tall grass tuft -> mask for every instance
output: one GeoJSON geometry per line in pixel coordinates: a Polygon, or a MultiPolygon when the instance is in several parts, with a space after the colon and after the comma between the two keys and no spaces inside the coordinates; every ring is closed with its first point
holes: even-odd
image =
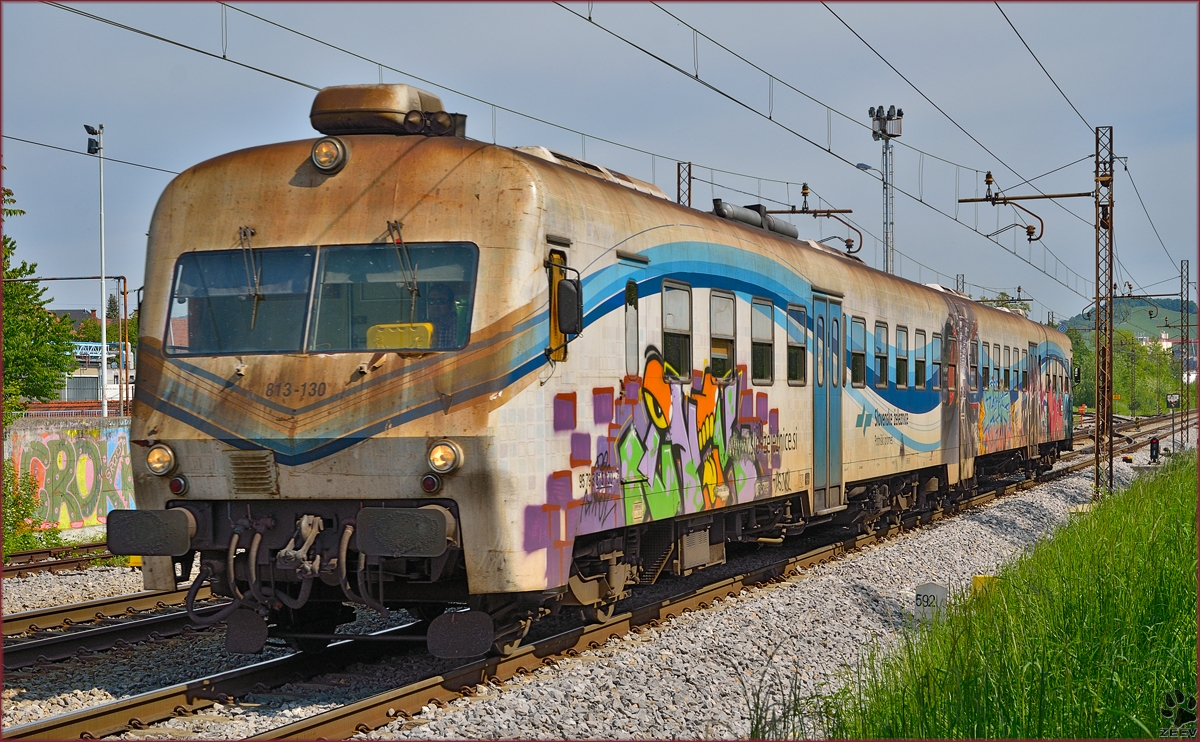
{"type": "Polygon", "coordinates": [[[941,620],[907,630],[888,651],[874,650],[832,697],[802,699],[786,693],[783,707],[751,709],[759,733],[772,737],[824,736],[848,738],[935,738],[1156,737],[1172,723],[1164,717],[1164,698],[1177,692],[1195,699],[1197,622],[1197,469],[1195,456],[1180,456],[1154,479],[1141,478],[1067,524],[1006,567],[989,589],[952,603],[941,620]],[[800,713],[793,721],[781,716],[800,713]]]}
{"type": "Polygon", "coordinates": [[[6,559],[13,552],[64,545],[57,526],[41,529],[41,518],[38,514],[38,493],[32,476],[28,474],[18,478],[16,468],[10,460],[4,460],[3,465],[3,499],[0,516],[3,520],[3,554],[6,559]]]}

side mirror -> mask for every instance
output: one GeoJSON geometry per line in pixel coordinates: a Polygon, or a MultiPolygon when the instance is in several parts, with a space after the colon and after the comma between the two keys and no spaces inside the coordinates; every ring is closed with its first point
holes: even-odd
{"type": "Polygon", "coordinates": [[[564,278],[557,283],[557,321],[559,329],[564,335],[579,335],[583,328],[583,303],[581,283],[578,278],[574,279],[564,278]]]}
{"type": "Polygon", "coordinates": [[[1072,378],[1075,383],[1081,383],[1082,377],[1081,370],[1079,366],[1074,366],[1073,370],[1073,374],[1072,378]]]}

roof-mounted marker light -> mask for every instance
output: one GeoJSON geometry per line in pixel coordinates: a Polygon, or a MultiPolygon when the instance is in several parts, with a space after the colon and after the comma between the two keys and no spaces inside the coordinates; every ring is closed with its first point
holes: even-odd
{"type": "Polygon", "coordinates": [[[405,131],[411,134],[417,134],[423,131],[427,122],[424,114],[418,110],[412,110],[405,114],[403,123],[405,131]]]}
{"type": "Polygon", "coordinates": [[[428,115],[430,130],[433,135],[438,136],[442,136],[452,131],[455,126],[455,121],[452,115],[444,111],[439,111],[428,115]]]}

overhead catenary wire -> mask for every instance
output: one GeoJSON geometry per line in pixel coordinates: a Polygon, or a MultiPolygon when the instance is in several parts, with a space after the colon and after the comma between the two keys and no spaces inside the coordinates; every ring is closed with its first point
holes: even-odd
{"type": "Polygon", "coordinates": [[[1088,129],[1090,134],[1094,132],[1094,128],[1090,125],[1077,108],[1058,84],[1033,51],[1004,11],[1000,6],[998,2],[993,2],[1008,24],[1048,78],[1062,96],[1075,112],[1088,129]]]}
{"type": "MultiPolygon", "coordinates": [[[[891,69],[915,91],[957,128],[1010,172],[1020,178],[1024,177],[988,148],[963,127],[958,122],[935,103],[857,32],[826,3],[822,2],[823,6],[874,54],[891,69]]],[[[1068,213],[1088,223],[1056,199],[1048,199],[1053,203],[1068,213]]],[[[1040,195],[1047,195],[1035,187],[1040,195]]]]}
{"type": "MultiPolygon", "coordinates": [[[[80,151],[31,140],[3,134],[3,138],[66,152],[83,156],[93,159],[97,156],[80,151]]],[[[179,172],[166,169],[108,157],[105,157],[105,162],[113,162],[175,175],[179,172]]]]}
{"type": "MultiPolygon", "coordinates": [[[[230,4],[223,2],[222,6],[267,24],[318,44],[379,67],[490,107],[493,111],[493,138],[496,126],[494,111],[503,111],[557,129],[655,158],[686,162],[691,158],[667,155],[602,137],[507,107],[392,66],[289,27],[285,25],[230,4]]],[[[83,12],[56,2],[48,2],[47,5],[79,14],[93,20],[159,40],[218,59],[223,58],[188,45],[92,14],[83,12]]],[[[245,64],[240,66],[314,90],[319,90],[318,87],[245,64]]],[[[761,177],[736,171],[714,167],[703,163],[694,163],[698,167],[725,174],[750,178],[761,177]]],[[[798,182],[762,177],[762,181],[776,184],[799,185],[798,182]]]]}
{"type": "MultiPolygon", "coordinates": [[[[857,119],[825,103],[773,74],[712,37],[656,2],[651,2],[655,7],[692,31],[748,65],[768,76],[770,105],[768,119],[773,111],[773,83],[778,82],[794,92],[836,114],[847,121],[868,131],[871,127],[857,119]]],[[[944,163],[965,169],[983,174],[984,170],[952,161],[922,150],[897,139],[895,144],[944,163]]]]}
{"type": "MultiPolygon", "coordinates": [[[[390,66],[379,63],[364,56],[329,43],[261,17],[231,5],[228,7],[246,15],[288,31],[297,35],[311,40],[360,59],[374,63],[405,76],[448,91],[482,103],[486,105],[496,105],[496,108],[555,128],[576,133],[582,136],[590,137],[596,140],[632,151],[649,154],[653,157],[663,157],[667,159],[681,160],[679,158],[665,155],[600,137],[565,126],[503,106],[493,104],[478,97],[447,87],[435,82],[390,66]]],[[[91,13],[87,13],[58,3],[47,3],[52,6],[103,23],[147,37],[162,41],[169,44],[213,58],[222,59],[218,55],[162,36],[144,31],[131,26],[113,21],[91,13]]],[[[271,77],[295,84],[313,90],[318,90],[318,87],[303,82],[265,69],[226,58],[222,61],[228,61],[240,67],[265,74],[271,77]]],[[[705,81],[698,80],[708,87],[743,106],[754,110],[735,98],[717,89],[705,81]]],[[[756,176],[748,176],[739,172],[706,166],[712,171],[747,177],[758,177],[756,176]]],[[[820,148],[825,149],[800,133],[787,127],[782,127],[794,135],[820,148]]],[[[1059,283],[1073,292],[1082,295],[1075,287],[1060,280],[1055,279],[1059,283]]],[[[794,182],[767,178],[762,179],[768,182],[786,184],[794,184],[794,182]]],[[[954,218],[940,209],[930,206],[935,211],[952,219],[954,218]]],[[[915,199],[912,195],[902,189],[897,188],[902,194],[915,199]]],[[[1032,262],[1025,258],[1018,255],[1020,259],[1036,268],[1032,262]]],[[[829,152],[842,161],[851,164],[848,160],[833,153],[829,152]]],[[[1077,277],[1083,281],[1083,277],[1076,273],[1077,277]]],[[[1068,273],[1073,271],[1066,265],[1068,273]]],[[[1046,276],[1050,275],[1041,270],[1046,276]]]]}
{"type": "MultiPolygon", "coordinates": [[[[856,164],[837,153],[826,149],[803,134],[775,119],[768,118],[764,113],[743,101],[702,78],[697,77],[662,57],[591,19],[587,19],[581,14],[559,2],[554,3],[561,8],[650,57],[673,69],[739,106],[757,115],[808,143],[820,149],[836,159],[857,169],[856,164]]],[[[892,185],[893,189],[900,193],[989,240],[1003,248],[1003,245],[956,219],[951,215],[928,202],[923,201],[898,186],[892,185]]],[[[1085,299],[1090,298],[1074,286],[1039,268],[1035,263],[1014,251],[1004,248],[1008,252],[1074,293],[1085,299]]],[[[1065,267],[1068,277],[1073,273],[1085,287],[1090,283],[1083,275],[1074,270],[1066,263],[1055,256],[1056,260],[1065,267]]],[[[867,172],[869,177],[880,179],[867,172]]]]}
{"type": "Polygon", "coordinates": [[[1178,270],[1179,266],[1176,260],[1167,249],[1154,223],[1142,198],[1131,173],[1128,168],[1127,161],[1122,161],[1123,168],[1129,179],[1137,197],[1161,247],[1171,262],[1173,268],[1178,270]]]}

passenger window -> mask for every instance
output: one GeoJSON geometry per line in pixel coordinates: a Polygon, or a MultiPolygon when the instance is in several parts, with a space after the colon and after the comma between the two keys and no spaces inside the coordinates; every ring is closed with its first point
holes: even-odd
{"type": "Polygon", "coordinates": [[[889,370],[888,365],[888,328],[886,324],[877,322],[875,326],[874,348],[875,360],[876,387],[886,389],[888,385],[889,370]]]}
{"type": "Polygon", "coordinates": [[[690,287],[683,284],[671,284],[664,282],[662,296],[662,316],[665,374],[670,377],[690,381],[692,362],[691,327],[691,302],[690,287]]]}
{"type": "MultiPolygon", "coordinates": [[[[773,314],[773,305],[769,300],[752,299],[751,331],[752,337],[752,356],[751,360],[752,380],[755,384],[771,384],[773,380],[774,361],[773,350],[774,321],[773,314]]],[[[832,325],[836,326],[836,319],[832,325]]]]}
{"type": "Polygon", "coordinates": [[[831,335],[830,339],[831,353],[834,360],[831,366],[832,370],[831,386],[835,388],[839,386],[839,379],[842,377],[843,361],[840,351],[840,321],[836,314],[831,320],[831,335]]]}
{"type": "Polygon", "coordinates": [[[979,340],[969,343],[969,384],[972,391],[977,390],[979,383],[979,374],[978,370],[979,362],[979,340]]]}
{"type": "Polygon", "coordinates": [[[932,360],[932,388],[939,391],[942,387],[941,367],[942,369],[942,339],[941,335],[937,333],[933,333],[931,342],[930,353],[932,360]]]}
{"type": "Polygon", "coordinates": [[[815,338],[814,359],[814,366],[816,382],[818,387],[823,387],[826,362],[825,345],[825,331],[824,316],[817,315],[814,325],[815,338]]]}
{"type": "Polygon", "coordinates": [[[957,353],[958,341],[953,326],[949,326],[950,331],[946,339],[947,363],[945,385],[947,389],[957,389],[957,380],[956,376],[958,355],[957,353]]]}
{"type": "Polygon", "coordinates": [[[897,388],[908,388],[908,332],[906,328],[897,328],[896,333],[896,384],[897,388]]]}
{"type": "Polygon", "coordinates": [[[788,321],[787,378],[789,385],[804,386],[807,382],[806,309],[789,304],[787,309],[788,321]]]}
{"type": "Polygon", "coordinates": [[[1010,346],[1005,346],[1003,351],[1004,357],[1004,385],[1003,387],[1006,391],[1010,389],[1010,346]]]}
{"type": "Polygon", "coordinates": [[[852,386],[858,388],[864,387],[866,378],[865,355],[866,336],[865,331],[865,320],[857,318],[852,318],[851,323],[850,343],[851,363],[851,378],[852,386]]]}
{"type": "Polygon", "coordinates": [[[993,377],[990,374],[990,364],[992,355],[991,350],[991,345],[985,342],[982,347],[983,353],[981,375],[982,373],[982,389],[988,390],[993,377]]]}
{"type": "Polygon", "coordinates": [[[641,366],[639,327],[638,322],[638,287],[636,281],[628,280],[625,287],[625,338],[626,376],[637,376],[641,366]]]}
{"type": "Polygon", "coordinates": [[[735,337],[735,298],[731,295],[714,291],[710,298],[711,362],[711,372],[713,376],[720,379],[731,378],[736,364],[735,357],[736,342],[735,337]]]}
{"type": "Polygon", "coordinates": [[[926,377],[927,348],[925,331],[919,330],[914,333],[915,367],[915,388],[921,390],[925,390],[927,382],[926,377]]]}
{"type": "MultiPolygon", "coordinates": [[[[992,363],[993,365],[993,382],[998,388],[1001,383],[1000,364],[1001,352],[999,344],[994,344],[993,349],[992,363]]],[[[1009,388],[1005,382],[1005,389],[1009,388]]]]}

